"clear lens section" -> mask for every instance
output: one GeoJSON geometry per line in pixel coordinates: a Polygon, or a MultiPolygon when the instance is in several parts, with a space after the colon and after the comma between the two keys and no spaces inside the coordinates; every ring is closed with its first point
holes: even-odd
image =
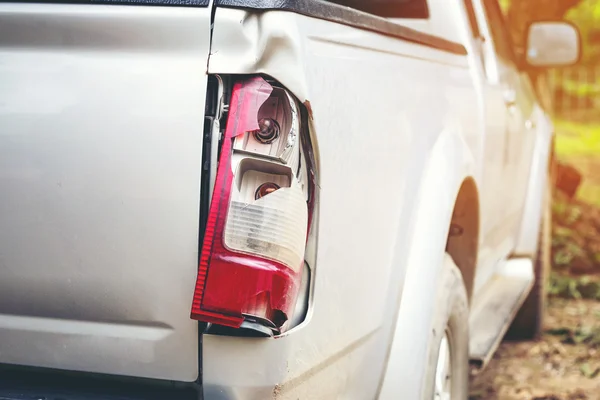
{"type": "Polygon", "coordinates": [[[303,263],[306,241],[306,235],[308,220],[308,214],[305,196],[297,183],[293,182],[291,187],[282,187],[290,185],[288,179],[273,179],[272,175],[249,171],[244,176],[241,191],[234,195],[230,203],[224,235],[225,246],[231,250],[255,255],[280,262],[296,272],[300,271],[303,263]],[[267,179],[277,180],[281,188],[257,200],[248,201],[249,197],[244,192],[251,192],[243,187],[249,187],[256,188],[257,184],[267,179]],[[250,183],[246,186],[246,177],[250,183]]]}
{"type": "Polygon", "coordinates": [[[278,127],[279,133],[275,139],[271,141],[260,140],[253,131],[246,134],[238,136],[235,141],[234,150],[246,152],[275,159],[277,159],[280,163],[292,165],[296,162],[299,154],[297,147],[299,124],[299,117],[295,101],[288,92],[283,89],[275,87],[271,95],[260,108],[257,117],[260,126],[265,121],[269,120],[278,127]]]}

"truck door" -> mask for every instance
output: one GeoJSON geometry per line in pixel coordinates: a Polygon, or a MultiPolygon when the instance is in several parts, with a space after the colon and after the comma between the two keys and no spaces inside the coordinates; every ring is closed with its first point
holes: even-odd
{"type": "Polygon", "coordinates": [[[507,128],[504,136],[502,181],[501,206],[503,210],[504,220],[498,239],[503,243],[501,247],[503,251],[511,251],[514,245],[515,236],[522,214],[522,209],[528,181],[534,141],[535,122],[532,118],[535,97],[532,87],[527,76],[521,72],[517,66],[517,59],[511,38],[502,9],[497,0],[481,0],[485,17],[488,52],[486,60],[490,67],[488,71],[488,81],[490,85],[495,86],[502,95],[507,124],[507,128]]]}
{"type": "Polygon", "coordinates": [[[509,113],[508,117],[511,128],[507,133],[506,163],[505,168],[506,189],[508,194],[507,205],[511,225],[517,226],[521,218],[527,187],[535,140],[536,118],[534,112],[534,107],[536,100],[535,91],[528,75],[519,69],[514,45],[506,21],[506,8],[499,5],[498,0],[483,0],[486,15],[499,64],[500,79],[508,90],[511,104],[507,104],[509,113]]]}
{"type": "Polygon", "coordinates": [[[507,255],[512,245],[510,240],[514,231],[515,223],[510,221],[511,211],[507,204],[511,197],[509,186],[509,174],[512,142],[519,133],[518,121],[520,117],[517,102],[517,92],[514,71],[511,67],[512,54],[504,41],[496,43],[490,30],[486,11],[487,7],[479,0],[464,0],[466,12],[470,25],[471,39],[471,60],[474,65],[473,69],[482,94],[484,125],[483,147],[484,151],[481,197],[481,240],[475,286],[475,292],[491,277],[498,261],[507,255]]]}

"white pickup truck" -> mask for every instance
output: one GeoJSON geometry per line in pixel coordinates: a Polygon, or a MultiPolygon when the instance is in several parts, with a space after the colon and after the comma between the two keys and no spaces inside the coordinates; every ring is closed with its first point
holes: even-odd
{"type": "Polygon", "coordinates": [[[576,63],[580,53],[578,30],[561,21],[540,21],[529,26],[526,55],[515,56],[497,0],[335,0],[177,0],[59,0],[0,1],[0,399],[103,399],[418,399],[461,400],[467,397],[469,361],[483,366],[511,325],[520,336],[535,336],[541,322],[548,232],[544,217],[553,130],[548,115],[538,104],[528,70],[576,63]]]}

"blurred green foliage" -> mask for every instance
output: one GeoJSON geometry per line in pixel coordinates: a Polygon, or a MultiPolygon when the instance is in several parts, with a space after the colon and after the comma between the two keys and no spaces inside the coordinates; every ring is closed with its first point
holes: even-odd
{"type": "Polygon", "coordinates": [[[594,64],[600,62],[600,1],[596,0],[582,0],[577,6],[573,8],[567,13],[566,18],[578,26],[581,32],[583,43],[584,52],[582,62],[584,64],[594,64]]]}
{"type": "Polygon", "coordinates": [[[556,133],[555,142],[555,149],[557,156],[560,161],[573,166],[582,174],[583,180],[577,194],[578,198],[588,203],[600,206],[600,119],[584,123],[580,122],[557,119],[554,124],[556,133]]]}
{"type": "Polygon", "coordinates": [[[596,96],[600,95],[600,82],[580,82],[568,80],[565,80],[562,86],[565,92],[577,96],[596,96]]]}
{"type": "Polygon", "coordinates": [[[600,123],[582,123],[564,120],[555,120],[555,130],[560,133],[556,138],[556,151],[560,159],[565,161],[574,157],[585,156],[600,156],[600,123]]]}
{"type": "Polygon", "coordinates": [[[586,276],[578,277],[562,274],[558,272],[553,272],[549,283],[548,292],[549,295],[557,297],[575,299],[583,299],[600,300],[600,283],[597,277],[591,276],[586,276]]]}
{"type": "Polygon", "coordinates": [[[560,160],[577,168],[583,176],[583,182],[578,192],[578,198],[590,203],[600,205],[600,49],[600,0],[581,0],[578,5],[567,12],[565,18],[577,25],[581,33],[583,44],[583,54],[581,65],[573,68],[555,72],[554,88],[555,96],[555,111],[558,118],[555,122],[556,134],[556,152],[560,160]],[[569,108],[565,110],[556,101],[560,95],[569,108]]]}

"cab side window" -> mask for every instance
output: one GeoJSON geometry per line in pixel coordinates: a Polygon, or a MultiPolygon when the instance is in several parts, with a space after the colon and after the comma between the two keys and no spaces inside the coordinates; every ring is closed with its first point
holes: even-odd
{"type": "Polygon", "coordinates": [[[429,17],[429,12],[427,4],[427,0],[345,0],[330,0],[328,1],[349,7],[375,15],[387,18],[410,18],[425,19],[429,17]]]}

